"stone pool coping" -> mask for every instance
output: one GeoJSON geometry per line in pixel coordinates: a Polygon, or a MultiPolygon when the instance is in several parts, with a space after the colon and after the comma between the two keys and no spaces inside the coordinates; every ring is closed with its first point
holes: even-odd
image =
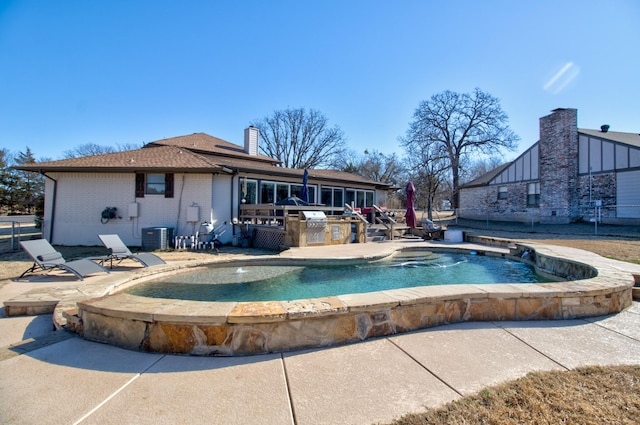
{"type": "MultiPolygon", "coordinates": [[[[634,274],[615,266],[614,262],[587,251],[533,243],[512,243],[492,239],[489,246],[461,244],[454,247],[443,244],[415,244],[409,249],[469,251],[519,260],[525,255],[540,272],[565,277],[567,281],[537,284],[453,285],[420,287],[283,302],[209,302],[145,298],[118,292],[131,285],[139,283],[163,273],[178,271],[191,267],[213,264],[213,261],[195,261],[170,264],[110,275],[55,300],[60,294],[53,294],[50,300],[40,298],[42,309],[50,309],[54,302],[54,322],[89,339],[137,350],[198,355],[247,355],[343,344],[445,324],[468,321],[571,319],[616,313],[631,305],[634,274]]],[[[214,263],[241,265],[265,262],[271,265],[278,261],[289,264],[296,261],[330,262],[341,261],[358,262],[384,258],[396,251],[407,249],[407,244],[380,245],[378,254],[341,256],[338,249],[330,251],[332,258],[315,258],[313,249],[240,261],[234,260],[214,263]]],[[[5,301],[5,314],[39,308],[22,298],[23,303],[19,300],[5,301]]]]}

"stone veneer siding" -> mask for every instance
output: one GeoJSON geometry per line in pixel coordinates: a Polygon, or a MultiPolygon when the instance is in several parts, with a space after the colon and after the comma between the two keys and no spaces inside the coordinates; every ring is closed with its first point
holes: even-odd
{"type": "Polygon", "coordinates": [[[518,221],[527,223],[532,221],[535,222],[540,222],[540,208],[526,207],[527,195],[527,186],[528,182],[521,182],[519,183],[513,183],[499,184],[466,188],[461,192],[460,217],[479,220],[491,220],[518,221]],[[498,188],[502,186],[507,186],[507,199],[498,199],[498,188]]]}
{"type": "Polygon", "coordinates": [[[614,172],[595,174],[590,177],[586,175],[579,176],[579,186],[576,192],[579,204],[580,218],[587,222],[597,213],[592,204],[597,200],[602,200],[602,207],[600,210],[600,218],[604,221],[611,219],[615,220],[617,212],[615,207],[617,203],[616,195],[617,191],[616,175],[614,172]],[[589,193],[591,186],[591,194],[589,193]]]}

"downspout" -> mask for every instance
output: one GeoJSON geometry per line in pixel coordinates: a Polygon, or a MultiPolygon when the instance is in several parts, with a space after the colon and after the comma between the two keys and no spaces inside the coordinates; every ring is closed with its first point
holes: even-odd
{"type": "Polygon", "coordinates": [[[57,190],[57,180],[56,180],[49,176],[44,172],[41,171],[40,174],[49,179],[53,182],[53,193],[52,206],[51,219],[49,239],[50,242],[53,242],[54,231],[55,215],[56,210],[57,190]]]}
{"type": "MultiPolygon", "coordinates": [[[[236,169],[231,171],[231,191],[230,214],[230,220],[229,224],[231,225],[232,229],[232,237],[235,236],[235,226],[233,222],[233,219],[236,215],[234,209],[234,198],[237,193],[235,189],[235,176],[238,175],[238,170],[236,169]]],[[[240,207],[236,207],[236,209],[238,208],[240,207]]]]}
{"type": "Polygon", "coordinates": [[[174,237],[178,235],[179,233],[179,226],[181,211],[181,206],[184,188],[185,182],[185,173],[182,173],[182,183],[178,200],[178,207],[176,220],[176,224],[174,237]]]}

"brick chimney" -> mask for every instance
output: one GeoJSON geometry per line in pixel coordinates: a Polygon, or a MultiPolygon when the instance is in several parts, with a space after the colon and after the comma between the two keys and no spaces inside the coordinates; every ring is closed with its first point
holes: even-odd
{"type": "Polygon", "coordinates": [[[541,222],[554,223],[567,223],[573,221],[577,216],[577,206],[578,158],[577,109],[570,109],[560,108],[552,111],[550,115],[540,118],[539,164],[540,168],[540,212],[541,222]]]}
{"type": "Polygon", "coordinates": [[[245,152],[251,155],[257,156],[259,151],[259,129],[252,126],[250,126],[244,130],[244,148],[245,152]]]}

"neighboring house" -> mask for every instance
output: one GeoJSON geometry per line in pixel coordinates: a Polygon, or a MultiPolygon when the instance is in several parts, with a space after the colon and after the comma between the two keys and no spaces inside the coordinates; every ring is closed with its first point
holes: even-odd
{"type": "Polygon", "coordinates": [[[577,129],[577,109],[555,109],[550,115],[540,118],[540,140],[512,162],[503,165],[461,187],[459,216],[463,218],[550,223],[562,223],[597,220],[605,223],[632,224],[640,222],[640,134],[609,131],[609,125],[603,125],[600,130],[577,129]]]}
{"type": "MultiPolygon", "coordinates": [[[[278,160],[258,154],[259,132],[255,127],[245,129],[244,147],[201,133],[154,141],[137,150],[23,165],[19,169],[39,172],[46,176],[43,236],[53,244],[68,245],[99,245],[98,234],[118,233],[127,245],[141,246],[143,229],[156,228],[171,229],[172,235],[194,235],[205,221],[212,224],[223,243],[231,242],[240,229],[232,224],[238,220],[240,203],[274,203],[291,196],[300,195],[304,170],[278,167],[278,160]]],[[[361,208],[384,203],[390,186],[345,172],[310,169],[308,178],[309,202],[332,206],[341,212],[346,202],[361,208]]]]}

